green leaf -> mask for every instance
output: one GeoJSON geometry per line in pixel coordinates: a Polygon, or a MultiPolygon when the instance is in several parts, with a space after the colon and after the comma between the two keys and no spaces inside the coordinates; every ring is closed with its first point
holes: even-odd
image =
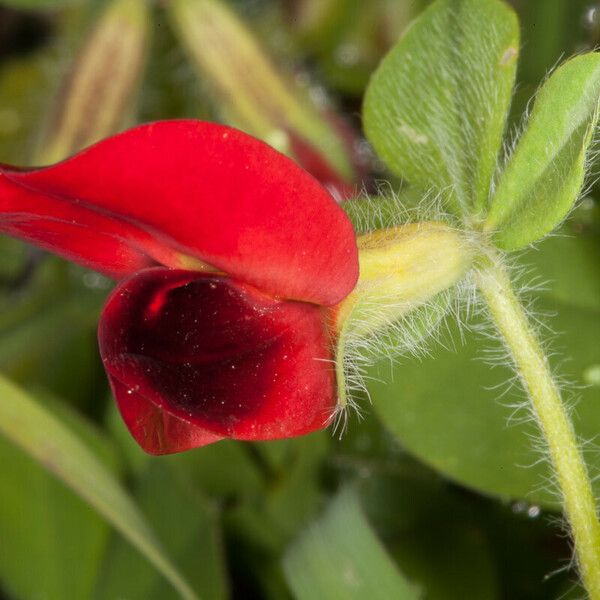
{"type": "Polygon", "coordinates": [[[480,531],[464,523],[453,521],[448,522],[447,513],[444,518],[429,524],[421,523],[419,529],[409,532],[391,544],[390,551],[404,572],[424,589],[423,600],[463,600],[467,598],[477,598],[477,600],[497,600],[497,584],[494,571],[494,564],[486,540],[480,531]]]}
{"type": "Polygon", "coordinates": [[[311,600],[315,598],[326,598],[330,600],[365,600],[388,600],[392,598],[399,600],[416,600],[420,596],[398,570],[375,535],[361,510],[357,500],[352,492],[345,490],[332,502],[323,516],[307,528],[298,540],[289,548],[284,557],[284,569],[288,583],[297,600],[311,600]]]}
{"type": "Polygon", "coordinates": [[[192,599],[197,597],[163,552],[139,510],[106,467],[101,463],[87,445],[71,430],[28,395],[5,378],[0,375],[0,432],[50,471],[67,485],[108,521],[158,569],[180,593],[183,598],[192,599]]]}
{"type": "MultiPolygon", "coordinates": [[[[498,342],[484,340],[478,335],[466,335],[464,344],[457,342],[459,335],[455,332],[454,339],[457,349],[436,347],[421,363],[409,362],[391,367],[382,364],[372,370],[369,386],[375,409],[384,424],[410,452],[449,478],[480,491],[506,498],[519,498],[557,508],[557,496],[548,484],[549,470],[540,458],[535,442],[540,437],[537,427],[528,415],[524,398],[517,383],[509,387],[513,374],[506,366],[506,359],[495,359],[493,368],[485,362],[487,348],[499,349],[498,342]]],[[[594,439],[600,427],[600,295],[598,287],[600,263],[600,242],[593,236],[581,238],[552,238],[544,245],[543,250],[526,255],[522,261],[527,265],[534,259],[542,281],[560,277],[556,284],[549,283],[549,290],[540,292],[535,308],[541,315],[541,321],[562,334],[550,345],[569,357],[569,362],[551,361],[571,387],[576,386],[578,402],[573,422],[582,440],[594,439]],[[543,315],[548,312],[557,314],[551,318],[543,315]]],[[[586,455],[593,473],[600,466],[600,456],[591,452],[586,455]]],[[[600,486],[596,480],[596,492],[600,493],[600,486]]]]}
{"type": "Polygon", "coordinates": [[[594,137],[600,99],[600,54],[589,53],[571,59],[559,68],[540,89],[525,130],[499,181],[485,226],[487,230],[493,232],[494,241],[500,248],[510,251],[520,249],[550,233],[566,216],[579,196],[585,177],[586,158],[594,137]]]}
{"type": "MultiPolygon", "coordinates": [[[[227,597],[227,586],[223,553],[218,525],[218,514],[215,506],[197,491],[188,479],[182,477],[171,468],[156,458],[151,458],[147,468],[135,484],[135,498],[170,555],[174,557],[180,569],[203,600],[220,600],[227,597]]],[[[139,553],[120,536],[115,536],[107,552],[105,569],[98,581],[95,597],[99,599],[122,598],[129,600],[177,600],[179,596],[139,553]]]]}
{"type": "MultiPolygon", "coordinates": [[[[386,542],[387,546],[403,572],[422,589],[423,600],[462,600],[468,598],[480,600],[496,600],[498,588],[494,560],[487,537],[479,524],[480,515],[474,508],[473,499],[438,478],[428,479],[417,472],[394,472],[388,467],[387,471],[375,470],[367,477],[361,476],[359,488],[361,503],[370,521],[386,542]]],[[[405,463],[408,459],[396,453],[393,461],[388,460],[388,466],[405,463]]]]}
{"type": "Polygon", "coordinates": [[[364,108],[364,122],[367,135],[377,152],[393,172],[422,188],[448,192],[447,209],[458,215],[478,214],[485,210],[501,144],[514,81],[519,43],[519,31],[516,16],[508,6],[497,0],[438,0],[415,21],[377,69],[367,90],[364,108]]]}
{"type": "MultiPolygon", "coordinates": [[[[0,463],[2,467],[2,482],[0,486],[0,577],[3,589],[19,600],[60,600],[90,598],[108,539],[109,528],[104,519],[48,472],[43,466],[5,439],[0,436],[0,463]]],[[[68,407],[44,395],[44,402],[50,401],[53,410],[71,425],[76,425],[96,454],[106,458],[107,465],[115,462],[105,439],[86,422],[70,411],[68,407]]]]}
{"type": "MultiPolygon", "coordinates": [[[[537,434],[533,422],[518,426],[508,422],[514,409],[507,405],[515,398],[505,399],[505,404],[500,402],[498,388],[512,376],[507,368],[492,370],[478,358],[483,340],[470,335],[456,351],[437,347],[421,363],[409,362],[394,367],[382,363],[368,374],[375,379],[368,385],[375,409],[385,426],[389,428],[404,447],[428,465],[453,480],[484,493],[497,495],[505,499],[526,497],[541,486],[550,472],[536,461],[529,437],[537,434]]],[[[552,502],[552,498],[547,492],[537,492],[536,501],[552,502]]]]}

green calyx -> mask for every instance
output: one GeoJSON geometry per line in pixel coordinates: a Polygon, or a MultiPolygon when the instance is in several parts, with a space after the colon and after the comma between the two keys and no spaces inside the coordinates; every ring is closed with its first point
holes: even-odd
{"type": "Polygon", "coordinates": [[[407,224],[387,229],[381,229],[358,237],[360,276],[355,289],[335,310],[335,329],[337,333],[336,366],[339,389],[339,408],[345,408],[349,403],[347,388],[358,384],[357,365],[368,355],[387,353],[386,344],[382,342],[381,336],[387,336],[398,326],[414,333],[414,326],[406,327],[406,319],[414,317],[423,320],[423,326],[434,314],[439,319],[445,312],[445,305],[437,303],[441,293],[451,289],[462,280],[471,267],[474,254],[471,242],[457,230],[442,223],[433,221],[407,224]]]}

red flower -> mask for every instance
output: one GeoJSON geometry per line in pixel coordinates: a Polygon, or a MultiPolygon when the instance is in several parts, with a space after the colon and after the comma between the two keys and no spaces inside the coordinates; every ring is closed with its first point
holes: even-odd
{"type": "Polygon", "coordinates": [[[228,437],[251,440],[290,437],[324,427],[337,399],[332,365],[332,341],[328,312],[352,290],[358,275],[357,251],[351,224],[329,194],[295,163],[254,138],[220,125],[185,120],[144,125],[108,139],[55,166],[30,170],[0,168],[0,230],[121,280],[105,306],[99,326],[100,352],[121,412],[133,436],[147,452],[158,454],[180,451],[228,437]]]}

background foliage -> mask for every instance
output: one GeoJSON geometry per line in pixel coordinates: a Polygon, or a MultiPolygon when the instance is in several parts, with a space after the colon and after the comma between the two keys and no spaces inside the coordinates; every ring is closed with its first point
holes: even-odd
{"type": "MultiPolygon", "coordinates": [[[[341,440],[326,431],[295,440],[249,444],[227,441],[178,456],[155,458],[144,455],[128,436],[112,402],[97,354],[95,332],[98,314],[111,282],[9,239],[0,238],[0,521],[0,597],[23,599],[168,599],[195,592],[200,598],[358,598],[540,600],[581,597],[545,467],[531,442],[532,426],[515,407],[522,399],[507,370],[487,364],[485,350],[494,346],[475,332],[449,330],[423,360],[402,359],[398,365],[379,364],[370,388],[374,407],[364,398],[365,420],[353,419],[341,440]]],[[[428,3],[405,0],[236,0],[229,3],[267,50],[311,98],[328,100],[359,131],[361,102],[369,75],[412,17],[428,3]]],[[[553,341],[557,361],[579,400],[574,419],[582,438],[594,441],[600,425],[600,213],[593,187],[560,234],[516,259],[530,271],[523,281],[549,282],[535,294],[542,321],[559,334],[553,341]]],[[[31,164],[65,71],[103,7],[101,1],[16,0],[0,5],[0,162],[31,164]]],[[[600,6],[583,0],[514,0],[521,23],[522,50],[512,111],[514,124],[541,80],[560,58],[594,46],[600,41],[600,6]]],[[[127,123],[175,117],[226,119],[210,85],[193,67],[163,6],[152,6],[151,44],[139,100],[127,123]]],[[[369,175],[399,183],[368,152],[360,139],[355,150],[368,158],[369,175]]],[[[588,457],[593,476],[599,473],[600,455],[591,443],[588,457]]]]}

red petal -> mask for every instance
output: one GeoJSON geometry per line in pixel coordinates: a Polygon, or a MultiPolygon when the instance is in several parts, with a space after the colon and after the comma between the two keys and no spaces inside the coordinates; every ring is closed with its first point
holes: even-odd
{"type": "Polygon", "coordinates": [[[224,436],[219,436],[175,416],[167,412],[142,396],[128,388],[117,380],[111,377],[111,386],[123,419],[135,440],[148,453],[157,455],[162,454],[180,452],[193,448],[200,447],[221,440],[224,436]]]}
{"type": "Polygon", "coordinates": [[[239,131],[216,124],[189,120],[159,122],[138,127],[106,140],[55,166],[28,171],[0,169],[0,212],[6,214],[0,221],[0,230],[27,239],[95,269],[120,276],[156,262],[175,267],[187,265],[181,255],[190,255],[272,294],[323,304],[336,304],[354,287],[358,272],[357,250],[350,222],[331,197],[313,178],[293,162],[263,143],[239,131]]]}
{"type": "Polygon", "coordinates": [[[125,281],[116,289],[104,309],[99,328],[100,350],[123,416],[134,436],[147,451],[157,454],[171,452],[202,445],[223,437],[252,440],[282,438],[300,435],[325,427],[335,405],[335,386],[329,337],[322,309],[312,304],[274,299],[249,286],[226,277],[187,271],[156,268],[146,270],[125,281]]]}

